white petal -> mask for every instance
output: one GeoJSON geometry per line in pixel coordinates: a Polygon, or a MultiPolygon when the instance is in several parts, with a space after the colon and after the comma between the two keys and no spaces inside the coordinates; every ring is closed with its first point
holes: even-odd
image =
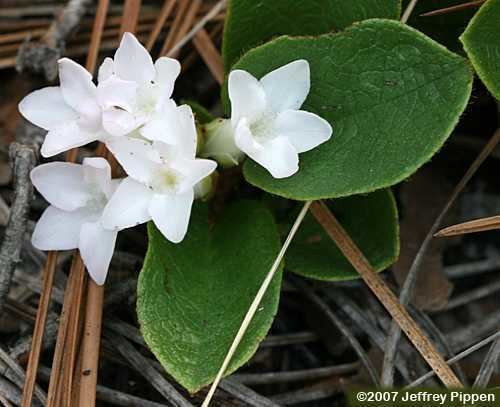
{"type": "Polygon", "coordinates": [[[296,110],[300,108],[304,102],[310,90],[310,74],[309,63],[305,60],[296,60],[273,71],[265,75],[260,81],[264,89],[268,104],[273,111],[278,112],[288,109],[292,109],[296,110]]]}
{"type": "Polygon", "coordinates": [[[194,158],[196,154],[197,142],[197,133],[195,121],[193,113],[191,107],[187,105],[182,105],[177,107],[179,127],[178,146],[180,154],[184,157],[189,158],[194,158]]]}
{"type": "Polygon", "coordinates": [[[34,91],[23,98],[19,105],[19,111],[27,120],[36,125],[47,130],[51,129],[66,121],[76,120],[78,117],[77,113],[67,104],[62,95],[60,87],[48,87],[34,91]]]}
{"type": "Polygon", "coordinates": [[[67,58],[63,58],[58,61],[59,67],[59,73],[60,85],[63,96],[68,104],[79,113],[89,119],[94,119],[100,115],[100,108],[97,102],[97,90],[95,85],[92,81],[92,75],[80,65],[73,61],[67,58]]]}
{"type": "Polygon", "coordinates": [[[153,174],[158,170],[158,163],[153,162],[151,158],[155,151],[152,145],[146,141],[128,137],[116,137],[109,140],[106,145],[129,176],[137,181],[144,183],[149,183],[153,174]]]}
{"type": "Polygon", "coordinates": [[[180,172],[185,177],[180,188],[180,192],[184,192],[193,187],[199,182],[212,173],[217,167],[217,163],[214,161],[206,159],[196,159],[194,160],[178,160],[174,161],[171,165],[174,169],[180,172]]]}
{"type": "Polygon", "coordinates": [[[36,167],[32,170],[30,176],[33,184],[44,198],[51,204],[62,210],[71,211],[84,207],[93,196],[92,191],[84,181],[84,173],[82,165],[62,162],[53,162],[51,163],[43,164],[36,167]]]}
{"type": "Polygon", "coordinates": [[[267,105],[265,92],[261,84],[257,79],[247,72],[242,70],[235,70],[230,73],[228,81],[228,90],[231,103],[231,120],[235,126],[241,118],[245,118],[250,122],[259,117],[265,110],[267,105]]]}
{"type": "Polygon", "coordinates": [[[173,145],[178,144],[181,136],[182,136],[180,127],[177,107],[173,101],[169,100],[163,107],[161,111],[152,116],[152,118],[143,126],[139,130],[142,136],[150,140],[161,141],[161,142],[173,145]]]}
{"type": "Polygon", "coordinates": [[[83,210],[78,210],[69,212],[58,209],[53,206],[49,206],[44,212],[36,225],[32,237],[32,242],[33,246],[41,250],[68,250],[77,248],[78,246],[81,225],[87,220],[87,213],[83,210]]]}
{"type": "Polygon", "coordinates": [[[328,122],[319,116],[309,112],[298,110],[287,110],[278,114],[274,124],[276,132],[281,136],[287,137],[299,154],[300,153],[308,151],[329,140],[332,134],[332,128],[328,122]]]}
{"type": "Polygon", "coordinates": [[[106,57],[103,62],[99,68],[98,73],[98,82],[100,83],[106,80],[114,74],[114,62],[112,58],[108,57],[106,57]]]}
{"type": "Polygon", "coordinates": [[[151,56],[148,52],[140,43],[135,36],[127,32],[123,35],[120,45],[115,54],[114,59],[114,65],[116,74],[123,79],[136,82],[140,84],[154,80],[155,70],[151,56]]]}
{"type": "Polygon", "coordinates": [[[104,285],[114,250],[116,241],[117,233],[116,231],[107,230],[103,228],[100,221],[96,222],[84,223],[81,228],[78,247],[83,261],[88,271],[91,278],[99,285],[104,285]]]}
{"type": "Polygon", "coordinates": [[[133,114],[127,111],[121,109],[115,108],[110,108],[112,109],[105,110],[102,115],[102,120],[103,128],[110,134],[117,137],[126,135],[130,133],[140,126],[143,122],[143,118],[139,118],[133,114]]]}
{"type": "Polygon", "coordinates": [[[181,70],[181,66],[178,60],[166,57],[161,57],[154,64],[156,72],[155,81],[162,89],[162,93],[168,98],[172,95],[175,83],[175,81],[179,75],[181,70]]]}
{"type": "Polygon", "coordinates": [[[97,90],[97,95],[100,106],[104,109],[108,109],[112,107],[119,107],[128,111],[131,112],[136,108],[137,90],[138,86],[136,82],[121,79],[114,75],[99,83],[97,90]]]}
{"type": "Polygon", "coordinates": [[[120,184],[105,208],[102,217],[102,224],[106,229],[115,230],[120,230],[140,224],[148,221],[152,218],[148,211],[148,207],[153,194],[145,185],[138,182],[127,176],[120,184]]]}
{"type": "Polygon", "coordinates": [[[98,188],[106,195],[109,199],[114,191],[114,189],[111,184],[111,168],[107,160],[101,157],[88,157],[83,159],[83,176],[86,184],[96,184],[100,187],[98,188]]]}
{"type": "Polygon", "coordinates": [[[73,148],[81,146],[97,140],[100,138],[101,134],[99,133],[85,131],[78,125],[77,121],[69,121],[55,127],[48,132],[41,148],[41,153],[43,157],[50,157],[69,150],[73,148]]]}
{"type": "Polygon", "coordinates": [[[152,219],[157,227],[167,239],[174,243],[180,243],[184,238],[188,228],[192,205],[194,198],[194,193],[192,189],[183,194],[177,195],[165,195],[155,194],[150,204],[149,209],[152,219]]]}
{"type": "Polygon", "coordinates": [[[292,175],[298,171],[298,154],[294,147],[286,137],[278,137],[271,140],[262,145],[255,141],[249,129],[242,119],[236,129],[235,137],[236,145],[251,158],[269,171],[274,178],[284,178],[292,175]]]}

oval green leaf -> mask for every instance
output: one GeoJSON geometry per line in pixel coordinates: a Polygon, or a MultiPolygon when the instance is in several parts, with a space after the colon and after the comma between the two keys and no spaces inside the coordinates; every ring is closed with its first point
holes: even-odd
{"type": "MultiPolygon", "coordinates": [[[[241,202],[225,210],[214,225],[209,223],[207,206],[197,204],[193,211],[189,232],[181,244],[173,244],[167,241],[153,225],[149,225],[149,249],[139,278],[137,311],[142,333],[146,342],[168,373],[190,392],[195,392],[213,380],[254,297],[277,255],[280,249],[279,235],[272,214],[260,204],[253,202],[241,202]]],[[[269,329],[277,311],[282,273],[279,269],[261,304],[226,373],[233,372],[251,357],[269,329]]]]}
{"type": "Polygon", "coordinates": [[[500,100],[500,0],[487,0],[481,7],[472,19],[460,39],[462,41],[465,50],[478,75],[483,82],[496,99],[500,100]]]}
{"type": "Polygon", "coordinates": [[[244,52],[273,38],[280,35],[317,35],[343,29],[355,22],[376,17],[398,19],[401,9],[401,0],[333,0],[311,1],[283,0],[229,0],[225,25],[222,51],[226,73],[244,52]]]}
{"type": "Polygon", "coordinates": [[[330,140],[312,151],[300,155],[300,171],[293,176],[283,179],[275,179],[263,168],[248,158],[244,165],[244,175],[247,181],[268,192],[296,200],[305,200],[340,197],[369,192],[394,185],[412,174],[438,151],[451,133],[466,105],[471,92],[472,72],[466,60],[448,50],[414,29],[395,21],[374,19],[356,24],[344,32],[316,37],[281,37],[250,51],[235,65],[235,69],[244,69],[259,78],[271,71],[294,60],[302,58],[309,61],[311,69],[311,91],[302,109],[319,114],[333,125],[333,135],[330,140]]]}
{"type": "MultiPolygon", "coordinates": [[[[328,201],[329,207],[375,269],[381,271],[393,264],[399,255],[399,233],[397,209],[392,192],[388,188],[365,195],[360,195],[328,201]]],[[[308,214],[304,220],[286,255],[286,266],[288,270],[300,275],[314,279],[332,281],[356,279],[359,275],[312,215],[308,214]]]]}

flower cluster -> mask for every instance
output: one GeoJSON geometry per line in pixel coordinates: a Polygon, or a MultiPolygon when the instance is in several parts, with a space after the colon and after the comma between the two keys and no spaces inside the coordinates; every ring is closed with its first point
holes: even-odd
{"type": "Polygon", "coordinates": [[[217,120],[207,126],[208,132],[206,140],[199,139],[194,116],[189,105],[178,106],[171,97],[181,67],[177,60],[161,56],[154,64],[151,56],[132,34],[126,32],[113,58],[106,58],[99,69],[97,86],[93,81],[91,74],[72,60],[64,58],[59,61],[60,86],[43,88],[28,95],[20,103],[19,110],[26,119],[48,131],[41,149],[43,157],[49,157],[95,141],[103,142],[128,175],[122,179],[112,179],[110,164],[103,158],[85,158],[82,164],[54,162],[37,166],[31,173],[32,183],[50,204],[36,225],[32,240],[35,247],[44,250],[65,250],[78,248],[91,277],[99,284],[104,283],[112,256],[118,231],[152,220],[165,237],[175,243],[182,241],[187,232],[192,205],[197,191],[217,167],[216,161],[223,165],[237,165],[245,154],[266,168],[276,178],[288,177],[298,171],[298,153],[310,150],[331,137],[332,129],[327,122],[314,114],[299,110],[309,92],[309,64],[303,60],[295,61],[268,74],[259,81],[245,71],[235,70],[229,75],[229,89],[232,111],[231,120],[217,120]]]}

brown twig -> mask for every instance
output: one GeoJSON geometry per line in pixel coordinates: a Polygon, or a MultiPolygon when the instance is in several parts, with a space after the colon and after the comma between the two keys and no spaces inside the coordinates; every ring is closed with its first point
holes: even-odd
{"type": "Polygon", "coordinates": [[[219,15],[221,11],[225,8],[226,4],[226,0],[219,0],[210,10],[207,14],[206,14],[195,24],[191,30],[182,37],[178,37],[180,38],[170,50],[168,55],[172,55],[176,53],[187,43],[196,36],[197,33],[204,29],[205,25],[210,21],[219,15]]]}
{"type": "MultiPolygon", "coordinates": [[[[459,195],[484,161],[494,149],[500,141],[500,130],[497,130],[485,146],[466,172],[455,188],[429,230],[422,243],[414,259],[401,289],[399,297],[399,301],[404,307],[408,304],[412,295],[419,270],[425,255],[428,250],[434,234],[438,229],[447,213],[459,195]]],[[[393,321],[386,343],[382,373],[382,385],[387,386],[391,386],[393,381],[394,359],[397,354],[397,347],[400,337],[401,332],[397,324],[393,321]]]]}
{"type": "Polygon", "coordinates": [[[354,267],[372,291],[405,333],[416,348],[446,386],[451,387],[462,387],[462,385],[456,376],[429,340],[410,316],[407,311],[399,302],[397,298],[382,279],[371,266],[360,250],[327,207],[322,201],[315,201],[311,206],[310,211],[316,219],[323,227],[327,233],[354,267]]]}
{"type": "Polygon", "coordinates": [[[421,14],[420,13],[420,17],[428,17],[446,14],[463,10],[471,8],[475,8],[480,6],[487,0],[475,0],[477,1],[473,1],[452,6],[440,9],[435,10],[421,14]]]}
{"type": "Polygon", "coordinates": [[[148,51],[151,51],[161,31],[173,8],[176,3],[176,0],[164,0],[164,3],[156,21],[153,29],[150,34],[148,38],[145,46],[148,51]]]}
{"type": "Polygon", "coordinates": [[[97,382],[97,375],[99,356],[103,306],[104,292],[104,287],[96,284],[93,280],[89,279],[87,291],[87,303],[85,324],[82,348],[82,364],[79,373],[80,388],[79,397],[79,406],[91,407],[95,406],[95,394],[97,382]]]}
{"type": "Polygon", "coordinates": [[[86,67],[89,72],[95,72],[96,64],[103,33],[104,28],[106,21],[107,12],[109,7],[109,0],[100,0],[98,3],[96,14],[91,37],[88,54],[87,56],[86,67]]]}
{"type": "MultiPolygon", "coordinates": [[[[84,332],[81,349],[81,369],[78,374],[79,400],[79,406],[95,406],[99,356],[101,337],[103,304],[104,300],[104,286],[97,285],[93,280],[89,279],[87,290],[87,305],[85,315],[84,332]]],[[[125,32],[135,32],[139,18],[141,4],[141,0],[128,0],[125,2],[120,31],[120,39],[125,32]]],[[[105,147],[103,143],[99,144],[97,154],[109,159],[112,170],[112,174],[116,172],[117,164],[105,147]]]]}
{"type": "Polygon", "coordinates": [[[31,406],[36,379],[36,374],[41,352],[46,324],[50,300],[57,260],[57,252],[52,251],[48,253],[46,264],[43,271],[42,293],[41,293],[36,316],[35,326],[33,332],[27,368],[26,369],[26,379],[24,385],[22,407],[31,406]]]}
{"type": "Polygon", "coordinates": [[[172,46],[174,45],[177,33],[183,21],[185,13],[188,9],[189,5],[189,0],[178,0],[177,4],[176,13],[174,20],[170,27],[160,52],[160,56],[166,55],[172,46]]]}
{"type": "Polygon", "coordinates": [[[120,33],[119,37],[121,38],[124,33],[127,32],[135,33],[137,28],[137,23],[138,23],[142,0],[126,0],[125,3],[122,15],[122,21],[120,29],[120,33]]]}
{"type": "Polygon", "coordinates": [[[205,29],[200,29],[198,33],[194,36],[193,43],[202,58],[208,67],[213,76],[220,85],[222,85],[224,78],[224,71],[222,57],[213,43],[205,29]]]}
{"type": "Polygon", "coordinates": [[[500,228],[500,215],[495,216],[473,220],[450,226],[442,229],[433,235],[435,237],[447,237],[466,234],[492,230],[496,230],[500,228]]]}
{"type": "MultiPolygon", "coordinates": [[[[68,366],[68,355],[65,355],[66,349],[68,345],[68,332],[71,328],[72,319],[74,319],[74,313],[79,311],[75,310],[75,306],[81,306],[75,302],[75,298],[79,298],[84,286],[84,276],[85,271],[82,260],[79,255],[75,254],[73,260],[67,285],[65,292],[63,307],[61,313],[58,333],[52,366],[52,372],[49,384],[47,407],[54,407],[62,405],[61,402],[63,386],[65,384],[64,379],[64,374],[70,374],[63,368],[68,366]]],[[[26,407],[30,406],[27,403],[26,407]]]]}

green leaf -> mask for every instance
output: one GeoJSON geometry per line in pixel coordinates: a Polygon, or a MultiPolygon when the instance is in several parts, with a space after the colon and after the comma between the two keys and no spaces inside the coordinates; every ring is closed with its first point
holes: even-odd
{"type": "MultiPolygon", "coordinates": [[[[377,191],[367,195],[360,195],[328,201],[329,207],[375,269],[381,271],[393,264],[399,255],[399,230],[397,216],[397,208],[392,192],[388,189],[377,191]]],[[[359,274],[355,270],[311,214],[308,214],[304,220],[286,255],[286,266],[288,270],[309,278],[332,281],[358,278],[359,274]]]]}
{"type": "Polygon", "coordinates": [[[311,69],[311,91],[302,109],[319,114],[333,125],[332,139],[313,150],[300,155],[300,171],[293,176],[283,179],[275,179],[263,168],[248,158],[244,165],[244,175],[247,181],[268,192],[292,199],[304,200],[339,197],[368,192],[394,185],[412,174],[438,151],[451,133],[466,105],[471,91],[472,73],[466,60],[451,52],[412,28],[395,21],[374,19],[359,23],[341,33],[315,37],[281,37],[248,52],[234,67],[248,71],[258,78],[271,71],[296,59],[303,58],[309,61],[311,69]]]}
{"type": "Polygon", "coordinates": [[[230,68],[244,52],[279,35],[317,35],[343,29],[355,22],[374,17],[398,19],[401,11],[401,0],[324,0],[320,1],[276,0],[229,0],[224,31],[223,47],[222,51],[226,73],[230,68]]]}
{"type": "Polygon", "coordinates": [[[486,86],[496,99],[500,100],[500,0],[489,0],[482,5],[480,9],[472,19],[460,39],[464,46],[464,48],[474,67],[478,75],[486,86]]]}
{"type": "MultiPolygon", "coordinates": [[[[152,351],[170,375],[191,392],[195,392],[213,380],[254,297],[277,255],[280,249],[279,235],[272,214],[259,203],[246,201],[238,203],[225,210],[214,225],[209,223],[207,206],[195,205],[188,234],[181,244],[173,244],[167,241],[153,225],[149,225],[149,249],[139,278],[137,310],[143,336],[152,351]]],[[[280,269],[273,281],[232,361],[226,374],[233,372],[251,357],[269,329],[277,311],[282,273],[280,269]]]]}

